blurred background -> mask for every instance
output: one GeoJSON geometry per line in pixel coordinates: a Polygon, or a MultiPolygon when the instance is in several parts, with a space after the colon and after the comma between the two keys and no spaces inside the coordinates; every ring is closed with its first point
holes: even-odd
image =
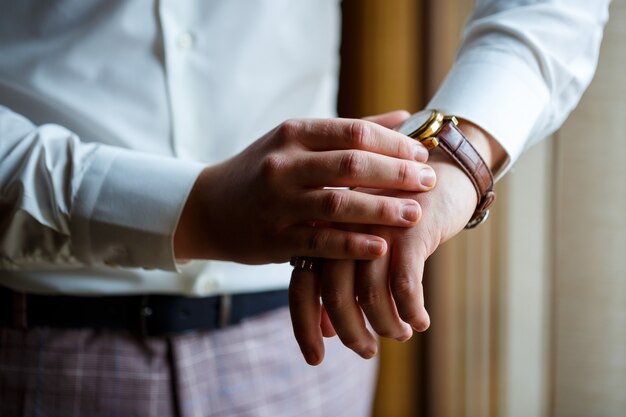
{"type": "MultiPolygon", "coordinates": [[[[626,62],[626,0],[614,0],[596,78],[581,103],[560,131],[551,138],[529,150],[506,177],[497,184],[498,200],[490,220],[475,231],[465,232],[442,247],[429,261],[426,278],[427,304],[432,320],[431,330],[407,343],[383,342],[375,416],[481,417],[626,416],[626,137],[626,80],[623,75],[626,62]]],[[[402,108],[415,112],[423,107],[453,62],[463,24],[472,8],[471,0],[344,0],[344,33],[340,115],[356,117],[402,108]]]]}

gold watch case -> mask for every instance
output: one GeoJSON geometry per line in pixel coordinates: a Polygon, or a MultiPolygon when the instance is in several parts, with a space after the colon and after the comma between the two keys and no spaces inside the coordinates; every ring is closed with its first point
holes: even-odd
{"type": "Polygon", "coordinates": [[[424,110],[414,114],[405,121],[397,130],[402,133],[421,142],[429,151],[437,147],[439,143],[436,136],[444,124],[450,121],[458,126],[458,120],[453,116],[446,116],[441,112],[437,110],[424,110]]]}

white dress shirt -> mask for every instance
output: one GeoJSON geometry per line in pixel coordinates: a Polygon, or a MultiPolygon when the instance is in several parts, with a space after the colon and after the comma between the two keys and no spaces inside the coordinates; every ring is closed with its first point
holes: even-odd
{"type": "MultiPolygon", "coordinates": [[[[243,292],[286,287],[291,273],[287,265],[249,266],[226,262],[198,261],[176,266],[172,248],[172,236],[187,195],[202,167],[229,158],[288,117],[334,117],[339,59],[340,0],[193,0],[130,1],[126,0],[72,1],[0,1],[0,284],[32,292],[85,294],[176,293],[192,295],[243,292]]],[[[486,129],[506,148],[511,164],[529,144],[555,131],[576,104],[594,73],[609,0],[530,1],[526,0],[477,0],[455,67],[428,106],[471,120],[486,129]]]]}

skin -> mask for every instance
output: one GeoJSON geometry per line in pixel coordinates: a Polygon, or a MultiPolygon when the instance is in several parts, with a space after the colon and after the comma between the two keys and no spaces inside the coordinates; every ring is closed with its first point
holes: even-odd
{"type": "Polygon", "coordinates": [[[384,256],[388,249],[386,240],[365,230],[347,230],[346,224],[374,224],[404,228],[414,226],[421,216],[421,207],[408,193],[406,197],[378,195],[357,190],[327,189],[323,187],[364,187],[422,193],[434,187],[435,178],[433,169],[425,163],[429,152],[409,138],[372,121],[341,119],[289,120],[275,128],[232,159],[204,169],[197,179],[184,206],[174,237],[174,251],[177,259],[206,259],[225,260],[249,264],[284,262],[296,255],[341,259],[373,260],[384,256]],[[323,227],[310,227],[317,224],[338,225],[323,227]]]}
{"type": "MultiPolygon", "coordinates": [[[[425,331],[431,323],[424,305],[422,280],[425,261],[440,245],[461,231],[470,219],[477,204],[475,189],[466,174],[442,152],[434,151],[428,161],[437,174],[437,186],[429,192],[392,191],[377,189],[362,190],[373,194],[415,199],[423,210],[420,222],[413,227],[403,228],[380,226],[348,226],[348,230],[370,233],[383,237],[389,248],[383,257],[372,260],[357,261],[349,260],[325,260],[319,272],[294,270],[290,286],[290,308],[295,336],[306,361],[313,366],[322,362],[324,355],[323,337],[338,336],[343,344],[364,358],[372,358],[377,352],[377,340],[373,333],[402,341],[409,339],[414,331],[425,331]],[[366,326],[368,321],[373,332],[366,326]]],[[[480,128],[466,121],[462,121],[459,126],[493,171],[505,161],[506,154],[499,144],[480,128]]],[[[395,114],[374,120],[388,127],[398,125],[406,115],[395,114]]]]}

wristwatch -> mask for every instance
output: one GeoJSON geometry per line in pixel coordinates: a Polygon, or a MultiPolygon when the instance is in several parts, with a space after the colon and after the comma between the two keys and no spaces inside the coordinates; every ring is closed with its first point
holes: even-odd
{"type": "Polygon", "coordinates": [[[470,229],[476,227],[487,219],[490,207],[496,198],[493,189],[493,176],[491,171],[475,148],[463,134],[458,127],[458,120],[453,116],[448,116],[437,110],[424,110],[413,115],[395,130],[421,142],[430,151],[436,148],[443,150],[462,169],[472,182],[475,188],[478,198],[477,208],[465,228],[470,229]]]}

